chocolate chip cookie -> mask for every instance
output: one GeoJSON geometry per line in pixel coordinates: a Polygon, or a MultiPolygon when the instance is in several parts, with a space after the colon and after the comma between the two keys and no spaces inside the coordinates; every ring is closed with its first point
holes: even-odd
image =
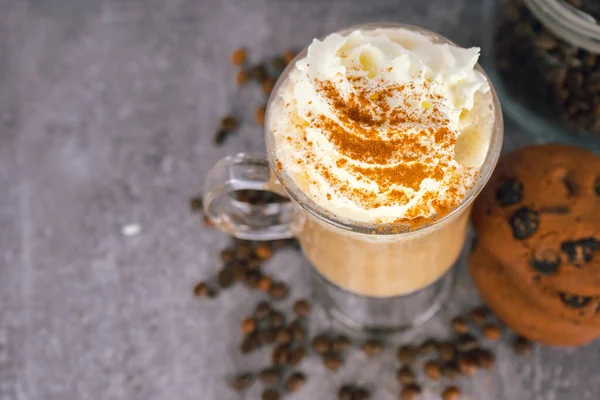
{"type": "Polygon", "coordinates": [[[556,346],[576,346],[588,343],[600,335],[600,328],[595,327],[559,318],[539,307],[531,299],[531,294],[523,292],[516,286],[506,270],[486,249],[478,245],[469,260],[469,270],[482,298],[492,310],[505,324],[518,333],[535,341],[556,346]]]}
{"type": "Polygon", "coordinates": [[[515,280],[538,283],[543,287],[559,292],[576,293],[581,296],[600,296],[600,157],[583,149],[562,145],[549,144],[524,148],[502,158],[490,181],[474,204],[473,219],[480,243],[506,267],[515,280]]]}

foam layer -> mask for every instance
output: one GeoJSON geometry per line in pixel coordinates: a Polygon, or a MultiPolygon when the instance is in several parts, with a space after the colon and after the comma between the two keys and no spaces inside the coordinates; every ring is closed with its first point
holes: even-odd
{"type": "Polygon", "coordinates": [[[298,61],[274,100],[268,123],[275,137],[277,167],[284,170],[309,197],[330,212],[355,221],[379,223],[420,221],[446,212],[459,205],[474,181],[487,152],[493,123],[493,111],[489,85],[484,76],[474,70],[479,54],[478,48],[464,49],[446,44],[434,44],[427,36],[402,29],[379,29],[370,31],[356,31],[346,36],[334,33],[321,41],[315,39],[308,49],[306,58],[298,61]]]}

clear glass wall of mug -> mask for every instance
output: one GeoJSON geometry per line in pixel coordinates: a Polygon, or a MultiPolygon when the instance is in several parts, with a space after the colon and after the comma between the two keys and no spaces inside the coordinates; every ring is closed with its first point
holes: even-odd
{"type": "MultiPolygon", "coordinates": [[[[453,281],[452,269],[462,250],[466,235],[471,204],[489,178],[499,157],[503,135],[503,123],[501,109],[493,87],[490,92],[493,122],[489,145],[475,184],[460,205],[441,218],[414,229],[368,224],[340,218],[318,205],[305,194],[283,170],[275,165],[276,141],[270,127],[274,103],[281,100],[278,93],[285,84],[297,60],[306,57],[305,49],[287,68],[279,79],[270,97],[265,124],[267,155],[236,154],[222,159],[210,170],[204,185],[204,211],[217,228],[235,237],[252,240],[270,240],[296,237],[313,268],[319,302],[335,317],[353,327],[374,331],[391,331],[410,328],[427,320],[439,309],[450,293],[453,281]],[[289,202],[254,205],[237,201],[232,193],[240,190],[262,190],[275,192],[289,198],[289,202]]],[[[435,43],[452,43],[444,37],[417,27],[395,24],[369,24],[349,28],[339,32],[345,35],[355,30],[366,31],[382,28],[403,29],[422,34],[435,43]]],[[[486,76],[477,65],[477,70],[486,76]]]]}

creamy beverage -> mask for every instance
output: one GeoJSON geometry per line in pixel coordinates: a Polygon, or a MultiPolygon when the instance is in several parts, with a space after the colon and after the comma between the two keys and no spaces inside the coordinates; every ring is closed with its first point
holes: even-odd
{"type": "Polygon", "coordinates": [[[380,28],[328,35],[324,40],[314,40],[304,57],[297,62],[270,101],[267,126],[274,138],[273,157],[277,173],[285,176],[312,202],[333,219],[372,227],[372,234],[356,233],[307,214],[296,225],[296,233],[309,260],[328,281],[352,293],[376,297],[388,297],[413,293],[435,282],[454,264],[463,246],[470,206],[455,213],[451,212],[463,204],[477,182],[479,170],[486,157],[494,129],[496,111],[488,80],[475,68],[479,55],[478,48],[463,49],[447,43],[440,43],[423,33],[402,28],[380,28]]]}

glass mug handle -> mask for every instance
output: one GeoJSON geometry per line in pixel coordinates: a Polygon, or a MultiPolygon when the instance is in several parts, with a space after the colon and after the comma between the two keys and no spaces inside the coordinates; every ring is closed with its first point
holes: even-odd
{"type": "Polygon", "coordinates": [[[271,240],[291,238],[294,236],[291,226],[296,215],[297,207],[294,202],[273,202],[265,204],[252,204],[237,200],[234,195],[236,191],[249,190],[269,191],[282,196],[283,191],[277,189],[270,179],[271,170],[266,156],[242,153],[238,153],[224,158],[217,162],[207,175],[203,193],[204,213],[217,228],[235,237],[248,240],[271,240]]]}

